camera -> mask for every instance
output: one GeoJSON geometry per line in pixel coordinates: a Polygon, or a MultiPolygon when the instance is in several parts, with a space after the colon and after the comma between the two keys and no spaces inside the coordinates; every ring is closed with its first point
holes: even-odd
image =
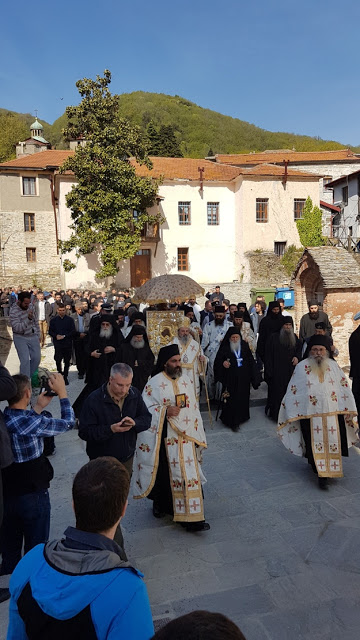
{"type": "Polygon", "coordinates": [[[45,396],[52,397],[56,396],[58,394],[50,388],[49,381],[47,376],[41,376],[41,387],[40,391],[41,393],[45,392],[45,396]]]}

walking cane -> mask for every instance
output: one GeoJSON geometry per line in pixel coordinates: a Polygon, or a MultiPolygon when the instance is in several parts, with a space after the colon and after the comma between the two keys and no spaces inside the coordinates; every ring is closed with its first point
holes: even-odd
{"type": "Polygon", "coordinates": [[[206,378],[206,375],[204,362],[200,361],[202,372],[202,373],[204,377],[204,383],[206,398],[208,409],[210,423],[211,425],[213,424],[211,411],[210,408],[210,403],[208,393],[206,378]]]}

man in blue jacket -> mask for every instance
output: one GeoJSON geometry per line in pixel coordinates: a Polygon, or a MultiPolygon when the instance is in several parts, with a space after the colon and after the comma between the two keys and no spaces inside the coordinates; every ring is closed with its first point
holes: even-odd
{"type": "Polygon", "coordinates": [[[83,466],[76,475],[73,485],[73,501],[77,528],[67,527],[64,539],[36,546],[23,558],[14,571],[10,584],[10,616],[7,640],[43,640],[63,638],[67,640],[117,640],[124,637],[133,640],[149,640],[154,632],[150,607],[146,587],[142,579],[143,575],[125,561],[123,551],[113,540],[116,529],[126,510],[129,487],[129,475],[123,465],[112,457],[100,457],[83,466]]]}

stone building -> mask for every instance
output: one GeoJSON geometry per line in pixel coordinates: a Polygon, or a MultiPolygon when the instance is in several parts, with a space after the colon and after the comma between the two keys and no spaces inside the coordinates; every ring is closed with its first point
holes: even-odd
{"type": "Polygon", "coordinates": [[[68,151],[46,150],[40,153],[22,156],[1,166],[0,175],[0,285],[22,285],[26,287],[36,284],[45,288],[61,286],[61,262],[57,247],[58,233],[57,211],[54,190],[54,172],[62,163],[68,155],[68,151]]]}
{"type": "Polygon", "coordinates": [[[293,276],[293,284],[295,292],[295,319],[297,328],[303,314],[308,312],[308,300],[316,299],[328,315],[333,327],[333,339],[336,346],[339,350],[338,362],[341,367],[349,363],[348,342],[350,335],[357,325],[353,320],[354,314],[360,310],[360,267],[357,261],[351,253],[342,248],[325,246],[305,249],[293,276]]]}
{"type": "Polygon", "coordinates": [[[41,123],[36,119],[30,127],[30,137],[24,141],[20,141],[16,146],[16,157],[26,156],[49,149],[51,149],[51,144],[44,138],[43,133],[44,129],[41,123]]]}

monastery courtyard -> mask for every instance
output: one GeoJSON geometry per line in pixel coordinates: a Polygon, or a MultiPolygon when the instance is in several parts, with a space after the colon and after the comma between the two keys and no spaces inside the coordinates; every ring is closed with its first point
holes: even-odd
{"type": "MultiPolygon", "coordinates": [[[[191,534],[171,522],[170,518],[158,520],[153,517],[149,500],[130,500],[123,526],[126,551],[133,564],[144,573],[156,624],[194,609],[206,609],[224,613],[237,623],[248,640],[353,640],[359,636],[360,618],[360,451],[351,449],[349,458],[344,460],[344,479],[330,480],[328,492],[318,489],[317,479],[304,459],[293,456],[285,449],[276,435],[276,426],[264,416],[265,383],[252,395],[251,420],[235,433],[215,422],[215,410],[211,426],[205,405],[202,406],[208,441],[208,451],[204,453],[204,470],[208,481],[205,487],[205,515],[212,528],[207,532],[191,534]]],[[[84,444],[73,431],[56,438],[57,452],[51,460],[55,473],[50,492],[52,505],[51,538],[61,536],[66,526],[73,523],[71,504],[71,485],[74,474],[87,459],[84,444]]],[[[83,386],[73,366],[70,371],[68,392],[72,402],[83,386]]],[[[0,640],[6,637],[8,601],[0,604],[0,640]]],[[[17,362],[10,352],[7,364],[11,372],[16,372],[17,362]]],[[[46,348],[48,364],[53,369],[51,346],[46,348]]],[[[56,398],[49,408],[58,416],[58,402],[56,398]]],[[[9,578],[1,577],[0,586],[6,586],[9,578]]]]}

